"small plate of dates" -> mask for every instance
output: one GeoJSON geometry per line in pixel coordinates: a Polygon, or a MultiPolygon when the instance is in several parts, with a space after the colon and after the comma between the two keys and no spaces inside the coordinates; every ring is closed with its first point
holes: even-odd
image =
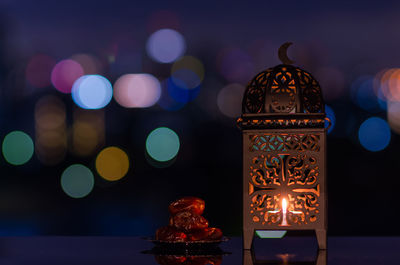
{"type": "Polygon", "coordinates": [[[160,228],[156,230],[155,238],[149,238],[148,240],[154,243],[158,247],[174,249],[194,249],[198,250],[215,248],[218,244],[229,240],[228,238],[223,236],[221,229],[209,226],[208,220],[202,216],[205,206],[204,200],[194,197],[185,197],[172,202],[169,206],[170,217],[168,225],[160,228]]]}

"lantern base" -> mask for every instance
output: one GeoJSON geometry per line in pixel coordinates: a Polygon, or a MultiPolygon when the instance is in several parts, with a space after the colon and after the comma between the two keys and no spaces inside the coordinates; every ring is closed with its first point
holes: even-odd
{"type": "MultiPolygon", "coordinates": [[[[252,247],[255,229],[243,229],[243,248],[244,250],[248,250],[252,249],[252,247]]],[[[318,244],[318,248],[321,250],[323,250],[327,249],[327,234],[326,229],[316,229],[315,232],[318,244]]]]}

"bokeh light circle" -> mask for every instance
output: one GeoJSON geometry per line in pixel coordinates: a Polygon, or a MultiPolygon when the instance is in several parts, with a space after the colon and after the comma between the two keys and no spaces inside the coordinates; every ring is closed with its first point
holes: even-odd
{"type": "Polygon", "coordinates": [[[146,140],[146,151],[153,159],[157,161],[164,162],[168,161],[172,159],[176,156],[178,152],[180,147],[180,143],[178,135],[172,130],[166,127],[159,127],[151,132],[148,136],[146,140]]]}
{"type": "Polygon", "coordinates": [[[89,54],[85,54],[84,53],[80,54],[75,54],[69,58],[80,64],[83,70],[85,75],[89,75],[100,74],[102,73],[102,67],[103,69],[101,62],[95,57],[89,54]]]}
{"type": "Polygon", "coordinates": [[[146,49],[148,54],[154,61],[162,63],[170,63],[174,61],[183,55],[186,49],[185,41],[182,35],[178,32],[174,30],[170,29],[160,29],[152,34],[149,38],[146,45],[146,49]]]}
{"type": "Polygon", "coordinates": [[[204,66],[200,60],[192,56],[183,56],[172,65],[171,70],[171,77],[173,82],[175,78],[184,81],[188,88],[191,89],[195,88],[200,85],[204,78],[204,66]]]}
{"type": "Polygon", "coordinates": [[[155,77],[149,74],[125,74],[116,81],[114,85],[114,98],[121,106],[129,108],[144,108],[153,106],[159,99],[161,95],[161,88],[159,80],[155,77]]]}
{"type": "Polygon", "coordinates": [[[110,101],[112,99],[113,91],[111,83],[104,77],[100,75],[85,75],[76,80],[73,86],[72,91],[72,97],[75,103],[80,107],[86,109],[99,109],[105,107],[110,101]]]}
{"type": "Polygon", "coordinates": [[[168,78],[167,81],[167,90],[170,97],[174,99],[174,101],[184,104],[194,100],[198,95],[201,87],[199,86],[190,90],[186,83],[186,82],[176,77],[175,76],[174,81],[172,78],[168,78]]]}
{"type": "Polygon", "coordinates": [[[90,169],[83,165],[79,164],[74,164],[65,169],[61,177],[61,186],[64,192],[69,196],[73,198],[82,198],[88,195],[92,190],[94,186],[94,178],[93,174],[90,169]]]}
{"type": "Polygon", "coordinates": [[[3,141],[2,150],[5,160],[9,163],[13,165],[20,165],[24,164],[30,160],[33,154],[34,150],[34,146],[33,141],[29,135],[21,131],[13,131],[6,135],[3,141]]]}
{"type": "Polygon", "coordinates": [[[75,61],[70,59],[66,59],[59,62],[55,65],[51,73],[51,81],[54,87],[59,91],[66,94],[70,93],[73,85],[76,80],[84,74],[84,70],[79,63],[75,61]]]}
{"type": "Polygon", "coordinates": [[[389,124],[391,128],[395,133],[400,134],[400,102],[393,102],[389,101],[388,103],[387,110],[387,119],[389,124]]]}
{"type": "Polygon", "coordinates": [[[160,107],[166,110],[171,111],[175,111],[179,110],[185,106],[187,102],[179,102],[174,99],[170,94],[169,92],[170,86],[175,86],[175,85],[171,80],[170,78],[167,79],[161,82],[161,96],[157,103],[160,107]]]}
{"type": "MultiPolygon", "coordinates": [[[[325,105],[325,109],[326,117],[330,119],[330,127],[327,132],[329,133],[327,134],[331,133],[335,126],[336,122],[336,118],[334,110],[329,106],[327,105],[325,105]]],[[[328,122],[326,122],[326,126],[328,126],[328,122]]]]}
{"type": "Polygon", "coordinates": [[[217,97],[217,104],[220,111],[225,115],[229,117],[234,118],[240,116],[241,112],[242,103],[242,99],[245,89],[244,85],[238,84],[229,84],[221,89],[217,97]]]}
{"type": "Polygon", "coordinates": [[[118,180],[122,178],[127,174],[129,167],[129,160],[128,156],[124,151],[117,147],[111,146],[113,147],[108,147],[102,150],[98,155],[96,159],[96,169],[99,175],[103,178],[109,181],[114,181],[118,180]]]}
{"type": "Polygon", "coordinates": [[[373,152],[378,151],[385,149],[388,145],[390,141],[391,137],[391,132],[388,123],[384,120],[380,118],[376,117],[372,117],[363,122],[360,127],[358,132],[359,140],[362,146],[366,149],[373,152]]]}
{"type": "Polygon", "coordinates": [[[367,111],[372,112],[378,112],[382,109],[379,103],[379,99],[376,95],[374,91],[374,81],[373,77],[369,76],[361,76],[354,81],[351,86],[351,92],[352,100],[361,108],[367,111]]]}

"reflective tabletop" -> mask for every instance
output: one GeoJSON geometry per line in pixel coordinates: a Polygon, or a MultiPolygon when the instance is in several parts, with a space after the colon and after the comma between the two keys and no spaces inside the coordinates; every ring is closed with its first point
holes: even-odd
{"type": "Polygon", "coordinates": [[[309,237],[289,237],[281,239],[255,239],[253,251],[242,250],[242,240],[238,237],[231,238],[212,251],[206,250],[194,253],[185,251],[177,253],[168,251],[164,252],[154,247],[153,243],[139,237],[3,237],[0,244],[0,264],[145,264],[169,264],[200,264],[229,264],[236,265],[243,264],[247,265],[260,264],[351,264],[361,264],[365,265],[374,264],[400,264],[400,237],[331,237],[328,241],[328,250],[318,252],[315,238],[309,237]]]}

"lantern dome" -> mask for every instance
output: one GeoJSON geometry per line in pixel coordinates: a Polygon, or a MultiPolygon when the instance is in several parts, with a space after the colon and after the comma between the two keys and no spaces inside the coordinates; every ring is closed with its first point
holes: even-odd
{"type": "Polygon", "coordinates": [[[287,64],[281,64],[257,74],[249,83],[246,88],[243,98],[242,107],[242,114],[279,113],[324,113],[324,105],[321,88],[315,78],[309,73],[297,67],[287,64]]]}
{"type": "Polygon", "coordinates": [[[329,119],[326,118],[324,102],[321,89],[317,81],[311,74],[300,68],[291,65],[293,62],[287,56],[286,52],[291,43],[285,43],[279,49],[278,55],[283,64],[268,69],[256,75],[248,84],[244,93],[242,104],[242,115],[237,120],[237,125],[243,129],[284,128],[324,128],[326,119],[330,123],[329,119]]]}

